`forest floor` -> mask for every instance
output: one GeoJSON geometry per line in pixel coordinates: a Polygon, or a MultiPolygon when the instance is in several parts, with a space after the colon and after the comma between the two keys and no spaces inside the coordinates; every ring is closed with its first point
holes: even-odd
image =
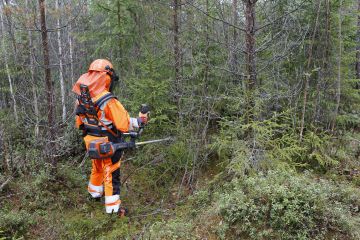
{"type": "Polygon", "coordinates": [[[193,186],[180,186],[181,176],[170,176],[165,171],[159,175],[155,165],[139,164],[136,154],[121,166],[122,181],[121,198],[124,206],[129,209],[129,216],[123,218],[105,213],[103,202],[94,201],[87,192],[87,186],[91,163],[87,158],[84,164],[59,161],[56,177],[45,171],[34,172],[29,175],[18,176],[6,186],[0,200],[0,239],[182,239],[240,239],[276,239],[340,239],[360,239],[360,176],[357,172],[351,176],[347,172],[343,175],[335,173],[321,174],[313,172],[300,172],[276,170],[265,173],[250,174],[244,178],[228,175],[220,161],[214,158],[199,174],[193,186]]]}
{"type": "MultiPolygon", "coordinates": [[[[60,163],[58,173],[55,179],[43,172],[29,176],[25,179],[18,178],[8,185],[6,191],[6,197],[0,200],[3,206],[0,212],[4,217],[0,222],[4,229],[0,229],[0,237],[16,239],[23,237],[28,239],[142,239],[149,226],[156,222],[172,218],[179,214],[186,208],[187,197],[191,194],[191,189],[180,186],[179,181],[159,186],[155,181],[149,181],[148,170],[133,165],[129,161],[121,166],[121,179],[126,181],[121,188],[121,197],[123,206],[129,209],[129,217],[120,218],[116,215],[106,214],[102,201],[94,201],[87,192],[88,177],[91,169],[91,161],[86,161],[83,167],[71,167],[60,163]]],[[[204,185],[215,173],[213,168],[198,178],[197,187],[204,185]]]]}

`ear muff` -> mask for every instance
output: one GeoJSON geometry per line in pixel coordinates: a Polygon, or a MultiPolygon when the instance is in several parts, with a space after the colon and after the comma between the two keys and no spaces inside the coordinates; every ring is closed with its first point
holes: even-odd
{"type": "Polygon", "coordinates": [[[112,92],[114,89],[115,85],[113,80],[111,80],[110,87],[109,88],[109,92],[112,92]]]}
{"type": "Polygon", "coordinates": [[[119,81],[119,77],[114,71],[112,76],[111,76],[113,81],[117,81],[115,82],[119,81]]]}
{"type": "Polygon", "coordinates": [[[115,72],[114,69],[109,66],[106,66],[105,69],[108,74],[111,78],[111,82],[110,84],[109,91],[112,92],[115,86],[115,82],[119,81],[119,78],[115,72]]]}

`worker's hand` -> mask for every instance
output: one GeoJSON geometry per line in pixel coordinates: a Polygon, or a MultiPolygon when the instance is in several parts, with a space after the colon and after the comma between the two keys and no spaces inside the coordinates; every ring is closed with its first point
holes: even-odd
{"type": "Polygon", "coordinates": [[[147,104],[142,104],[140,110],[138,120],[139,126],[143,126],[147,124],[149,120],[150,110],[149,106],[145,105],[147,104]]]}
{"type": "Polygon", "coordinates": [[[139,112],[139,117],[137,118],[139,125],[139,126],[143,126],[147,124],[149,119],[149,118],[148,114],[150,113],[143,114],[142,112],[139,112]]]}

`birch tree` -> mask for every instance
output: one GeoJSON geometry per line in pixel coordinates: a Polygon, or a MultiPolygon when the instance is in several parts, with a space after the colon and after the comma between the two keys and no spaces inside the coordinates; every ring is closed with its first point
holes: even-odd
{"type": "Polygon", "coordinates": [[[14,89],[13,82],[9,66],[7,52],[6,48],[5,35],[4,18],[3,13],[4,9],[4,5],[3,4],[0,10],[1,31],[2,41],[2,51],[4,59],[5,64],[5,68],[8,80],[10,93],[12,100],[12,104],[13,106],[14,116],[17,123],[19,119],[17,108],[17,103],[16,101],[14,89]]]}
{"type": "Polygon", "coordinates": [[[180,29],[179,20],[180,4],[180,0],[174,0],[173,3],[173,43],[174,63],[175,79],[174,83],[175,91],[175,100],[177,104],[180,113],[180,105],[181,89],[180,84],[181,86],[181,52],[179,40],[179,27],[180,29]]]}
{"type": "Polygon", "coordinates": [[[64,70],[63,65],[63,52],[61,38],[61,26],[60,22],[61,18],[59,3],[59,0],[56,0],[55,6],[55,10],[56,10],[58,15],[57,20],[57,29],[58,27],[57,36],[58,49],[59,65],[59,74],[60,88],[61,94],[62,114],[62,121],[65,122],[66,120],[66,111],[65,92],[65,86],[63,74],[64,70]]]}
{"type": "Polygon", "coordinates": [[[332,121],[331,130],[334,131],[336,124],[336,119],[338,114],[341,96],[341,80],[342,76],[341,71],[342,71],[341,67],[342,55],[342,0],[340,0],[340,4],[338,12],[338,38],[339,44],[338,48],[337,65],[337,71],[336,88],[336,92],[335,96],[336,102],[335,106],[333,119],[332,121]]]}
{"type": "MultiPolygon", "coordinates": [[[[28,30],[29,48],[29,64],[30,76],[32,87],[33,102],[35,119],[34,133],[35,137],[39,137],[39,120],[40,114],[39,109],[38,98],[37,87],[35,77],[35,71],[34,66],[35,68],[34,55],[33,36],[31,30],[28,30]]],[[[29,9],[29,0],[26,0],[26,8],[29,9]]]]}

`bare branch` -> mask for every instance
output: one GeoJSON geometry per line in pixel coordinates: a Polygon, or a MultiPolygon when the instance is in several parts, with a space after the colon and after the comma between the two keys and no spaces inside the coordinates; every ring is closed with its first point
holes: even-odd
{"type": "Polygon", "coordinates": [[[302,7],[305,2],[304,0],[297,8],[281,16],[266,24],[262,26],[255,29],[255,32],[257,32],[264,28],[265,28],[271,25],[293,13],[297,11],[302,7]]]}
{"type": "Polygon", "coordinates": [[[241,31],[245,32],[245,29],[237,26],[229,22],[224,20],[210,15],[210,14],[203,10],[199,7],[188,1],[185,1],[185,3],[191,6],[200,12],[209,17],[215,20],[220,21],[232,27],[241,31]]]}

